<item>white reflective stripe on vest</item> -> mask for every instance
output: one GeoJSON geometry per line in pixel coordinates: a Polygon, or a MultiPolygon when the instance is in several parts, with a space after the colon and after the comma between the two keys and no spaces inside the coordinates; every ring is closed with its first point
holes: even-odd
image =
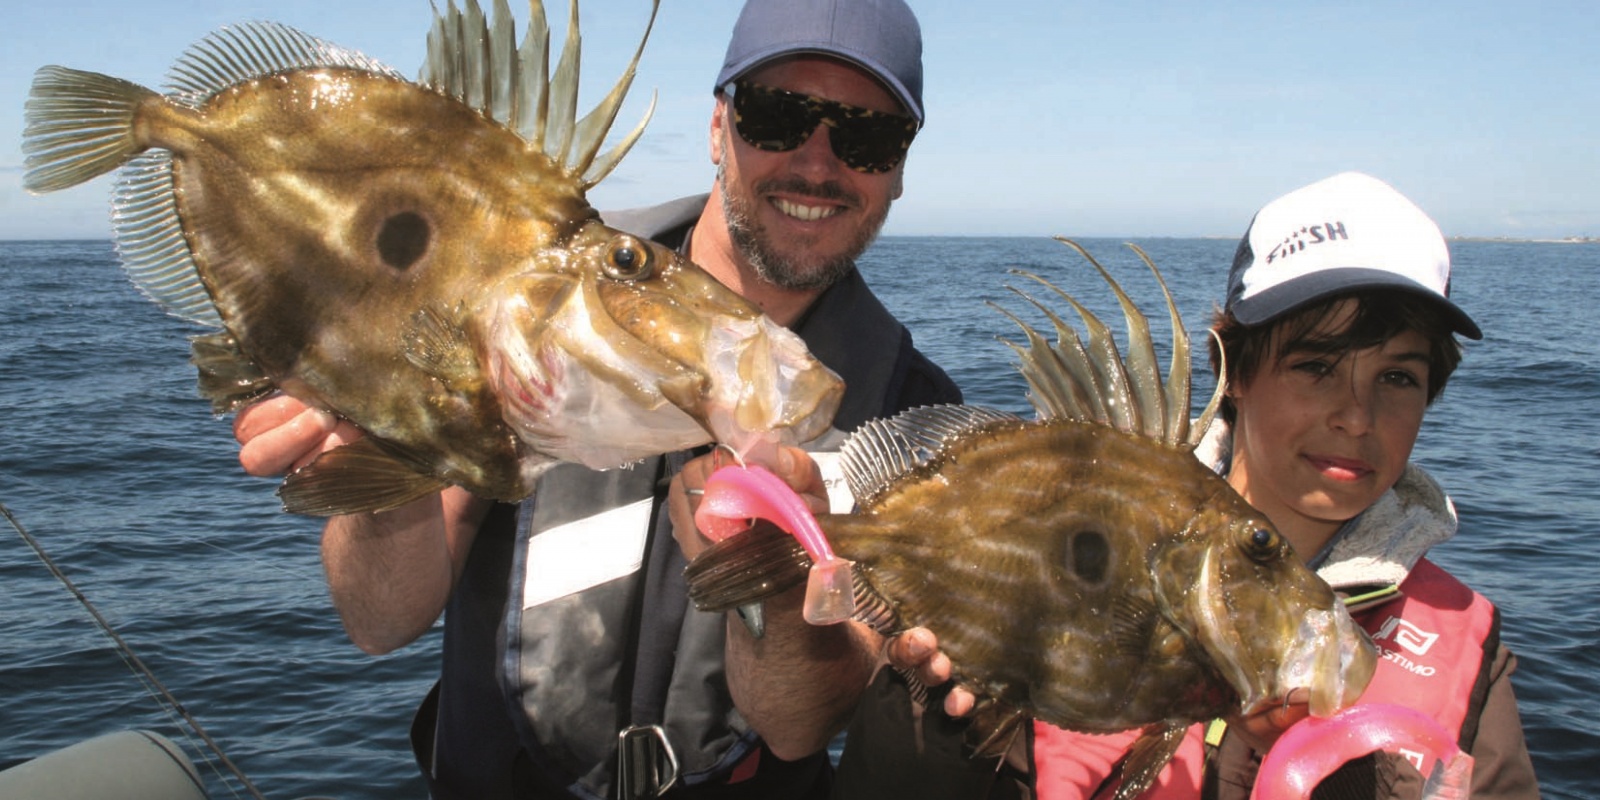
{"type": "Polygon", "coordinates": [[[528,541],[525,577],[522,588],[522,608],[527,609],[567,596],[635,572],[641,567],[652,508],[652,499],[645,498],[630,504],[544,531],[528,541]]]}

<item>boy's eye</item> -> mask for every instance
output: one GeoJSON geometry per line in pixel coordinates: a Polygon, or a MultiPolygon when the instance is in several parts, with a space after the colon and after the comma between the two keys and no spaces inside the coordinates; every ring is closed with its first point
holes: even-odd
{"type": "Polygon", "coordinates": [[[1326,375],[1332,371],[1332,365],[1327,362],[1320,360],[1304,360],[1292,363],[1290,368],[1295,371],[1318,377],[1326,375]]]}
{"type": "Polygon", "coordinates": [[[1393,385],[1412,387],[1421,385],[1421,380],[1415,375],[1410,372],[1396,369],[1386,372],[1383,376],[1384,381],[1393,385]]]}

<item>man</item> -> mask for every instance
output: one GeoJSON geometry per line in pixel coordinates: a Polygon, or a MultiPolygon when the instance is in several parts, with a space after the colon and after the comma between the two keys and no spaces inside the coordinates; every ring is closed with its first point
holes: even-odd
{"type": "MultiPolygon", "coordinates": [[[[415,640],[445,611],[443,675],[413,725],[413,743],[436,798],[651,796],[677,772],[672,797],[810,797],[826,795],[832,771],[823,748],[854,706],[874,662],[858,626],[810,627],[798,615],[799,594],[767,603],[762,637],[741,617],[722,618],[688,609],[664,486],[693,454],[674,454],[625,470],[597,473],[567,464],[554,469],[519,509],[490,503],[455,488],[391,512],[330,519],[321,545],[332,597],[355,644],[379,654],[415,640]],[[592,546],[599,534],[639,530],[634,549],[592,546]],[[599,583],[571,581],[567,562],[602,571],[599,583]]],[[[848,388],[834,426],[843,430],[908,407],[960,400],[949,377],[912,348],[909,333],[881,306],[854,269],[854,259],[873,241],[902,185],[905,152],[923,119],[920,28],[904,0],[750,0],[739,16],[715,90],[709,152],[718,174],[710,195],[608,217],[609,223],[673,246],[803,337],[815,355],[844,377],[848,388]]],[[[272,475],[361,434],[288,398],[275,398],[241,413],[235,426],[247,472],[272,475]]],[[[795,488],[819,495],[820,479],[810,460],[779,451],[768,465],[795,488]]],[[[680,480],[672,492],[675,515],[687,505],[680,480]]]]}

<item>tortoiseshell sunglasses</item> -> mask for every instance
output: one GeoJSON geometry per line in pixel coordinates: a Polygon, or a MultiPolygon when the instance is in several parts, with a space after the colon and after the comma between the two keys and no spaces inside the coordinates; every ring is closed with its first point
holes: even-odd
{"type": "Polygon", "coordinates": [[[752,146],[768,152],[785,152],[797,148],[807,140],[820,123],[830,126],[829,139],[833,152],[847,167],[862,173],[882,173],[901,163],[917,131],[917,123],[912,117],[866,109],[808,95],[772,88],[741,80],[725,84],[723,92],[732,102],[734,127],[742,139],[752,146]]]}

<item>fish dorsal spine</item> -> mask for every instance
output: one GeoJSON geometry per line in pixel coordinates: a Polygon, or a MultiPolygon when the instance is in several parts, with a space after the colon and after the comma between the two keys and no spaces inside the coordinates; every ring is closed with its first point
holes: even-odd
{"type": "Polygon", "coordinates": [[[611,172],[642,134],[654,110],[654,98],[639,124],[602,156],[600,150],[632,82],[659,7],[659,0],[654,0],[649,21],[630,62],[605,98],[580,120],[576,116],[581,42],[577,0],[570,3],[566,39],[554,72],[550,72],[550,33],[542,2],[530,0],[530,19],[520,46],[515,39],[515,25],[506,0],[495,0],[493,18],[486,17],[473,0],[467,0],[459,11],[452,0],[445,11],[436,13],[419,82],[457,99],[511,129],[563,167],[586,192],[611,172]]]}
{"type": "Polygon", "coordinates": [[[1128,245],[1153,273],[1163,293],[1171,321],[1173,341],[1169,375],[1163,383],[1147,319],[1111,275],[1095,258],[1076,242],[1058,237],[1090,263],[1114,292],[1124,314],[1128,333],[1129,357],[1123,360],[1107,325],[1074,298],[1041,276],[1017,269],[1012,273],[1032,279],[1067,302],[1082,320],[1088,340],[1086,344],[1072,325],[1041,301],[1016,287],[1008,287],[1045,315],[1056,329],[1056,340],[1053,345],[1038,331],[1009,310],[990,304],[1017,324],[1026,337],[1027,346],[1007,341],[1019,357],[1018,370],[1030,387],[1029,399],[1041,420],[1066,419],[1105,424],[1127,433],[1145,436],[1175,446],[1193,448],[1207,429],[1221,401],[1225,387],[1222,380],[1195,424],[1190,423],[1191,373],[1189,339],[1169,289],[1155,264],[1138,245],[1128,245]]]}
{"type": "Polygon", "coordinates": [[[288,71],[324,67],[347,68],[404,80],[401,74],[378,61],[353,50],[341,47],[282,24],[267,22],[251,22],[225,27],[211,33],[190,47],[169,71],[167,87],[172,101],[196,107],[218,92],[233,86],[288,71]]]}
{"type": "Polygon", "coordinates": [[[967,435],[1000,422],[1018,422],[1021,418],[1007,412],[977,406],[941,405],[911,409],[891,418],[871,420],[853,433],[841,450],[840,464],[851,492],[860,504],[870,504],[873,498],[904,476],[937,459],[951,443],[967,435]]]}

